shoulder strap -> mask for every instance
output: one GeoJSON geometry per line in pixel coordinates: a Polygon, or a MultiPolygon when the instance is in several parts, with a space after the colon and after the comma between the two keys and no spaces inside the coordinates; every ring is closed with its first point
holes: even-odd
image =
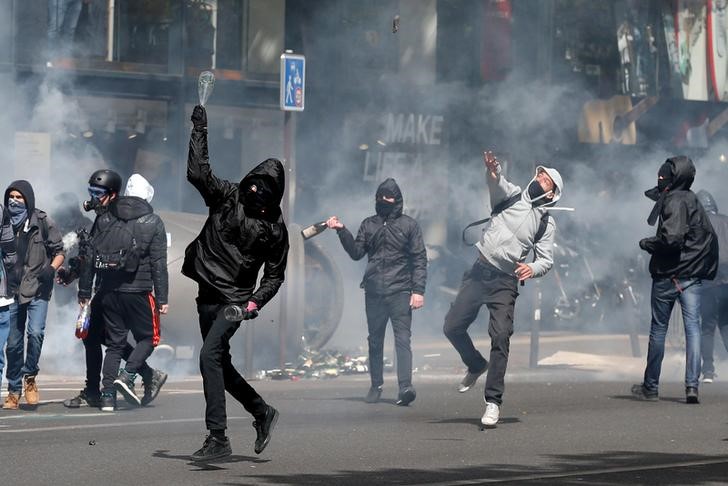
{"type": "Polygon", "coordinates": [[[547,229],[548,225],[548,221],[550,216],[548,212],[546,212],[542,215],[538,229],[534,237],[534,244],[538,243],[545,233],[547,229]]]}
{"type": "Polygon", "coordinates": [[[462,232],[462,240],[466,246],[472,246],[476,243],[470,243],[466,240],[465,233],[469,228],[483,224],[491,220],[493,216],[497,215],[512,206],[521,199],[521,192],[520,192],[502,201],[494,206],[489,217],[472,222],[465,227],[462,232]]]}

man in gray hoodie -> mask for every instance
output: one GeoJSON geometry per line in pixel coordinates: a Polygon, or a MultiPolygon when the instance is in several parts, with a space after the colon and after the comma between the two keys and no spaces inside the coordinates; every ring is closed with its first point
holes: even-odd
{"type": "Polygon", "coordinates": [[[445,319],[444,332],[469,369],[458,389],[462,393],[472,388],[479,376],[488,371],[485,390],[486,410],[480,422],[486,426],[494,426],[498,422],[509,350],[509,343],[513,330],[514,307],[518,292],[518,282],[545,275],[553,265],[553,248],[555,224],[546,211],[560,199],[563,186],[562,178],[557,170],[542,166],[537,167],[536,174],[525,191],[505,179],[501,172],[501,166],[491,152],[485,152],[485,161],[492,214],[490,225],[476,245],[479,251],[478,258],[471,269],[465,273],[459,292],[445,319]],[[489,332],[491,339],[490,364],[474,346],[466,330],[475,321],[481,305],[486,305],[490,313],[489,332]],[[534,262],[524,263],[532,249],[535,255],[534,262]]]}

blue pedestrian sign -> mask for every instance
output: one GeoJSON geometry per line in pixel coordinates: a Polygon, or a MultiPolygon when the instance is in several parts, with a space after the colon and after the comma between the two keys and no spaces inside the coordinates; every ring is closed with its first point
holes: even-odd
{"type": "Polygon", "coordinates": [[[304,111],[305,85],[305,57],[300,55],[285,53],[280,56],[281,61],[280,70],[280,109],[286,111],[304,111]]]}

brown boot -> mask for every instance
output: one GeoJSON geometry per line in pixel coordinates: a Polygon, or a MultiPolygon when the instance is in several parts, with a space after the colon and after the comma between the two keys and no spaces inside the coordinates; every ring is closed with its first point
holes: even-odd
{"type": "Polygon", "coordinates": [[[3,405],[3,409],[8,410],[16,410],[19,408],[20,394],[9,393],[5,400],[3,405]]]}
{"type": "Polygon", "coordinates": [[[27,404],[32,405],[37,405],[39,402],[39,393],[37,385],[35,376],[26,376],[24,379],[24,396],[25,394],[27,404]]]}

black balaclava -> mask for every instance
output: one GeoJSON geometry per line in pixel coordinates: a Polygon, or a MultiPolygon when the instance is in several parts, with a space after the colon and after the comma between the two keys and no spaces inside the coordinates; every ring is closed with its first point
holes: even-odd
{"type": "Polygon", "coordinates": [[[273,192],[270,181],[263,177],[252,176],[245,179],[245,187],[240,188],[243,192],[243,205],[246,213],[249,217],[258,218],[265,216],[271,210],[270,206],[271,196],[273,192]]]}
{"type": "Polygon", "coordinates": [[[378,193],[375,203],[375,209],[377,214],[385,218],[391,214],[395,207],[396,199],[396,194],[392,191],[386,188],[382,188],[378,193]],[[384,197],[395,199],[395,202],[389,202],[384,200],[384,197]]]}
{"type": "Polygon", "coordinates": [[[657,186],[660,193],[664,192],[665,190],[669,189],[673,181],[673,175],[672,164],[664,163],[660,168],[658,172],[658,177],[657,186]]]}

